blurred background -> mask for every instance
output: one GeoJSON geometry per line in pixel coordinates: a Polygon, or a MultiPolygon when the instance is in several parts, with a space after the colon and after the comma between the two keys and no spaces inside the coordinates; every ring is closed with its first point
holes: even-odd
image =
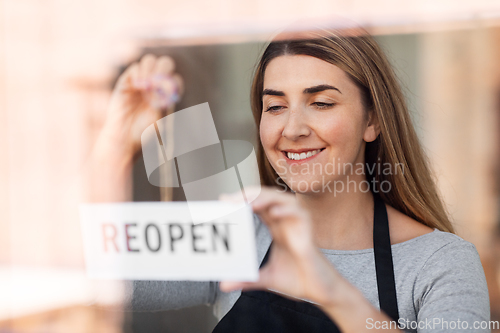
{"type": "MultiPolygon", "coordinates": [[[[144,53],[167,54],[175,59],[178,71],[185,80],[185,93],[177,110],[208,101],[221,139],[255,140],[255,130],[249,106],[249,91],[254,66],[266,42],[281,29],[291,24],[301,30],[306,22],[336,26],[339,16],[347,17],[364,26],[378,39],[395,67],[404,88],[417,129],[432,163],[437,179],[458,234],[475,245],[481,256],[490,292],[492,320],[500,320],[500,205],[500,2],[480,0],[418,1],[321,0],[295,1],[243,0],[182,1],[162,0],[0,0],[0,333],[43,332],[209,332],[215,323],[210,307],[205,306],[166,312],[123,313],[122,284],[118,281],[91,281],[85,277],[77,204],[83,201],[82,173],[97,135],[102,126],[113,84],[120,72],[144,53]]],[[[134,166],[132,196],[135,201],[162,200],[162,193],[147,182],[143,161],[139,159],[134,166]]],[[[182,193],[174,190],[174,200],[182,200],[182,193]]]]}

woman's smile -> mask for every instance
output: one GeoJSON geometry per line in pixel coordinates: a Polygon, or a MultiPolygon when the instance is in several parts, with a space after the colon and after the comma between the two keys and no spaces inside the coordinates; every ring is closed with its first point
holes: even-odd
{"type": "Polygon", "coordinates": [[[318,156],[319,154],[325,150],[325,148],[304,148],[302,149],[285,149],[281,151],[286,159],[287,163],[291,165],[294,164],[301,164],[310,161],[318,156]]]}

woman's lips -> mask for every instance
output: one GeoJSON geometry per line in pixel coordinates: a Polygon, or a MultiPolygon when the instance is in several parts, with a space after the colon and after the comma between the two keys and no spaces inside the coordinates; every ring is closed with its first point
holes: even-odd
{"type": "MultiPolygon", "coordinates": [[[[281,152],[285,158],[288,164],[301,164],[307,162],[311,160],[322,153],[322,151],[326,148],[320,148],[318,149],[309,149],[295,150],[281,151],[281,152]],[[301,154],[305,154],[305,158],[300,159],[293,159],[298,157],[299,158],[301,154]],[[307,156],[310,151],[311,155],[311,156],[307,157],[307,156]]],[[[304,155],[301,156],[304,157],[304,155]]]]}

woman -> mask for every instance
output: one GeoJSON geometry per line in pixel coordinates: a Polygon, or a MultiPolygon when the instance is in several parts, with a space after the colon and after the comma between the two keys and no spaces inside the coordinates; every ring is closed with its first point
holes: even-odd
{"type": "MultiPolygon", "coordinates": [[[[263,184],[267,186],[252,204],[256,217],[259,259],[263,260],[259,281],[255,283],[221,282],[219,292],[213,283],[135,281],[133,306],[148,310],[173,308],[211,302],[220,320],[214,332],[337,332],[361,332],[379,328],[417,332],[456,331],[482,331],[478,323],[489,320],[488,292],[481,264],[474,246],[455,235],[433,181],[423,152],[415,132],[400,88],[387,60],[373,39],[367,35],[347,36],[326,31],[291,40],[275,40],[265,49],[256,71],[251,92],[253,113],[259,129],[259,164],[263,184]]],[[[181,85],[180,77],[173,75],[173,63],[169,58],[146,56],[122,75],[115,89],[103,140],[113,139],[116,146],[127,147],[127,161],[131,161],[135,152],[132,126],[138,123],[145,127],[161,115],[148,104],[157,74],[169,75],[181,85]],[[146,118],[139,122],[137,116],[146,118]]]]}

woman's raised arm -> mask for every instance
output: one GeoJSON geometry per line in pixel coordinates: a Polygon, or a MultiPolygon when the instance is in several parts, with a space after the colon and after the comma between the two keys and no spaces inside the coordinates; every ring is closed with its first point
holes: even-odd
{"type": "MultiPolygon", "coordinates": [[[[157,120],[172,112],[176,102],[182,92],[183,83],[181,77],[175,73],[175,63],[170,57],[146,55],[138,62],[131,64],[119,78],[112,94],[103,128],[99,134],[90,157],[85,174],[86,201],[95,202],[116,202],[131,201],[131,177],[134,160],[140,152],[142,131],[157,120]]],[[[159,311],[212,303],[216,294],[216,283],[208,282],[173,281],[131,281],[125,287],[125,300],[129,305],[129,310],[138,311],[159,311]]]]}
{"type": "Polygon", "coordinates": [[[181,77],[175,73],[175,65],[173,60],[166,56],[158,57],[148,54],[138,62],[131,64],[119,78],[114,88],[108,108],[104,125],[94,145],[85,174],[86,201],[97,202],[118,202],[131,200],[131,173],[134,160],[140,151],[142,131],[157,120],[173,111],[176,102],[182,92],[183,84],[181,77]]]}

